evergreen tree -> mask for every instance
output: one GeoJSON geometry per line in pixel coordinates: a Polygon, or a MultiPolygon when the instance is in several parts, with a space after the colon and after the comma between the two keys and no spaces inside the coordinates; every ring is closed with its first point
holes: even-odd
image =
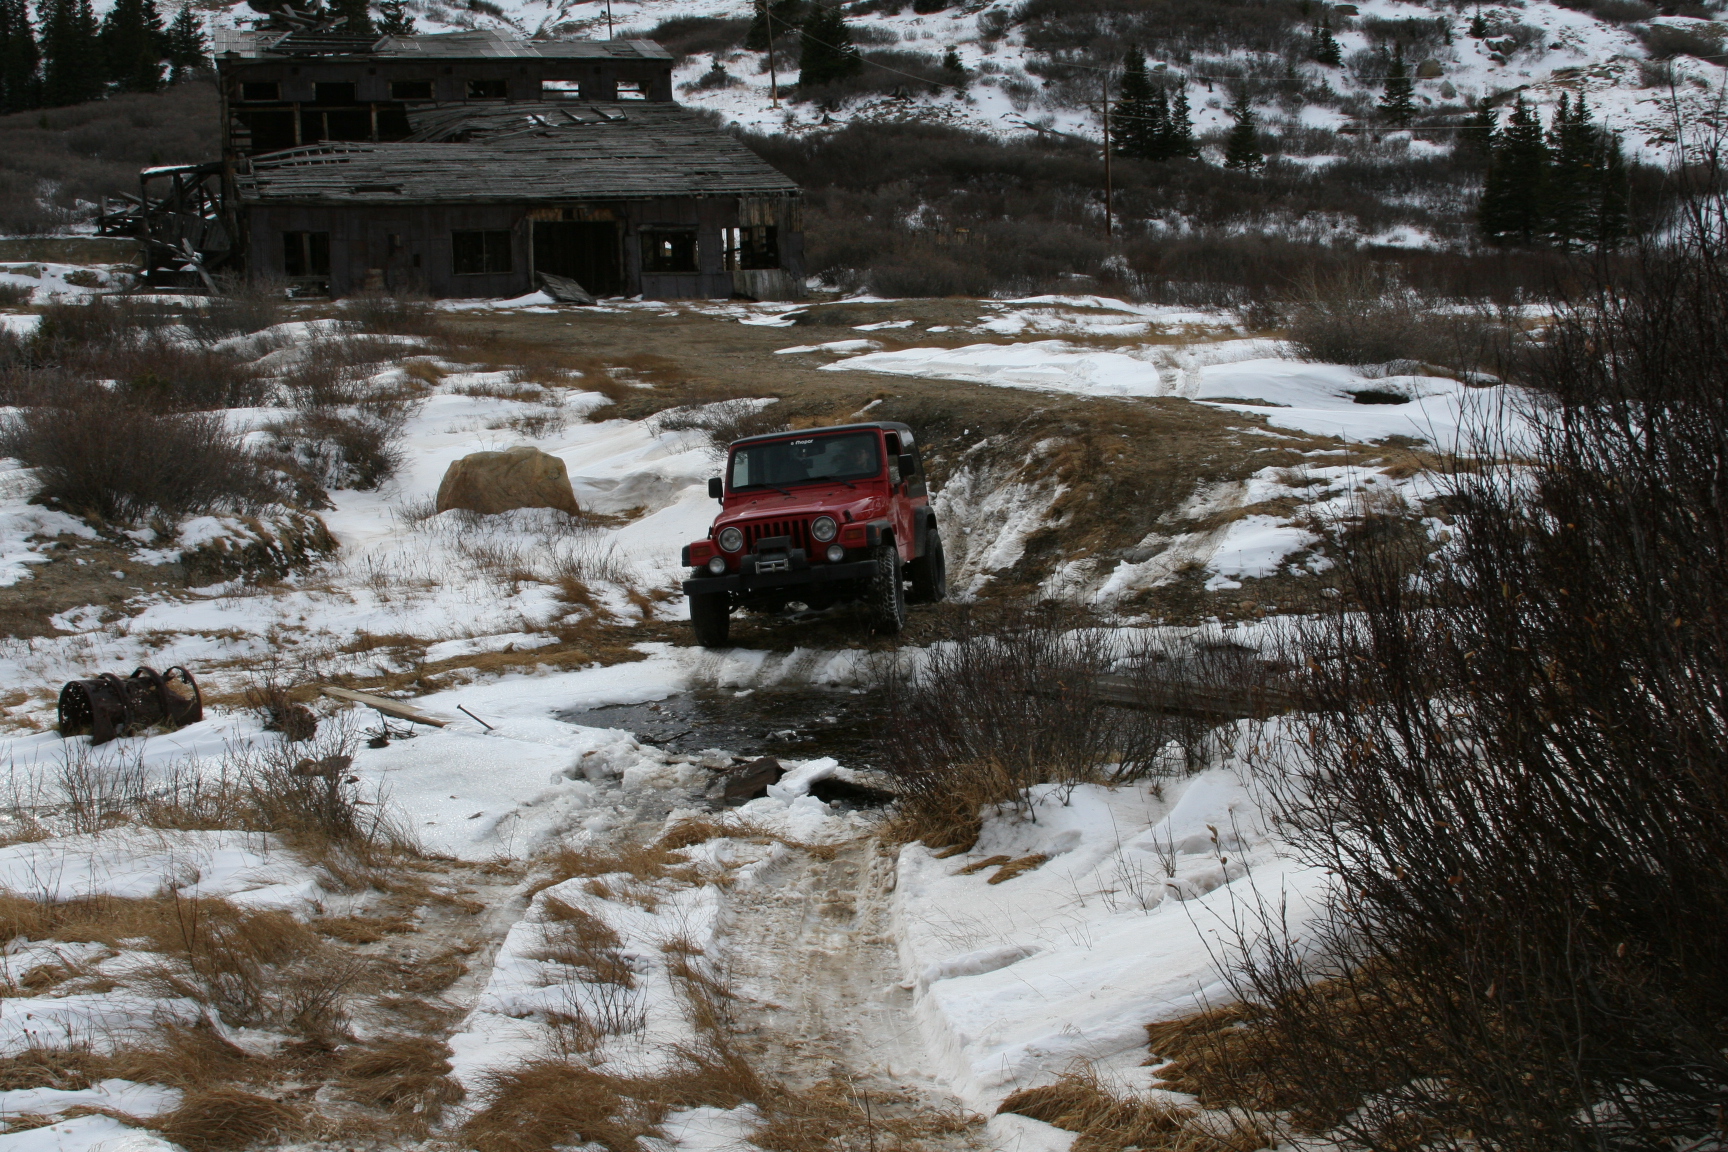
{"type": "Polygon", "coordinates": [[[1599,232],[1596,216],[1602,190],[1603,133],[1590,120],[1584,96],[1573,103],[1563,94],[1549,135],[1550,163],[1548,176],[1550,228],[1555,243],[1564,248],[1594,245],[1599,232]]]}
{"type": "Polygon", "coordinates": [[[957,87],[962,87],[966,84],[968,77],[962,61],[955,46],[950,45],[947,49],[942,62],[942,67],[948,78],[950,83],[957,87]]]}
{"type": "Polygon", "coordinates": [[[1468,34],[1471,38],[1484,39],[1489,35],[1489,27],[1479,8],[1468,25],[1468,34]]]}
{"type": "Polygon", "coordinates": [[[1497,111],[1484,101],[1471,116],[1467,118],[1458,135],[1457,148],[1460,158],[1485,166],[1491,157],[1499,127],[1497,111]]]}
{"type": "Polygon", "coordinates": [[[381,35],[392,36],[411,36],[417,33],[413,18],[407,11],[404,0],[381,0],[378,6],[380,17],[377,26],[381,35]]]}
{"type": "Polygon", "coordinates": [[[100,97],[105,87],[103,52],[98,36],[98,25],[89,0],[44,0],[38,11],[42,28],[43,90],[42,103],[47,106],[61,106],[79,103],[100,97]]]}
{"type": "Polygon", "coordinates": [[[41,96],[39,76],[39,48],[24,0],[0,0],[0,114],[38,107],[41,96]]]}
{"type": "Polygon", "coordinates": [[[99,35],[107,77],[125,91],[149,92],[160,89],[163,77],[162,60],[165,46],[161,20],[154,0],[117,0],[103,20],[99,35]]]}
{"type": "Polygon", "coordinates": [[[804,14],[804,0],[756,0],[753,4],[753,19],[745,39],[745,47],[752,51],[766,51],[769,43],[769,19],[771,16],[773,34],[778,38],[787,36],[801,26],[804,14]]]}
{"type": "Polygon", "coordinates": [[[1323,14],[1321,21],[1314,28],[1310,55],[1314,61],[1328,67],[1339,67],[1342,62],[1341,49],[1330,28],[1329,17],[1323,14]]]}
{"type": "Polygon", "coordinates": [[[1110,120],[1112,150],[1118,155],[1146,160],[1163,159],[1157,154],[1160,133],[1152,85],[1148,77],[1144,58],[1137,47],[1131,46],[1125,58],[1119,97],[1114,103],[1110,120]]]}
{"type": "Polygon", "coordinates": [[[166,37],[166,55],[171,67],[170,83],[180,83],[191,73],[208,67],[209,43],[201,24],[189,2],[182,5],[169,27],[166,37]]]}
{"type": "Polygon", "coordinates": [[[1394,125],[1404,126],[1410,123],[1416,111],[1413,99],[1414,86],[1402,53],[1402,45],[1397,43],[1388,70],[1384,92],[1379,107],[1386,119],[1394,125]]]}
{"type": "Polygon", "coordinates": [[[1496,244],[1533,245],[1548,232],[1547,185],[1549,157],[1541,122],[1534,109],[1520,97],[1495,144],[1479,209],[1479,229],[1496,244]]]}
{"type": "Polygon", "coordinates": [[[1238,92],[1227,112],[1236,120],[1227,137],[1225,145],[1225,168],[1252,172],[1262,166],[1265,158],[1258,145],[1257,122],[1246,87],[1238,92]]]}
{"type": "Polygon", "coordinates": [[[1193,158],[1199,155],[1198,144],[1194,137],[1188,100],[1186,94],[1186,78],[1177,83],[1170,107],[1168,120],[1167,153],[1170,158],[1193,158]]]}
{"type": "Polygon", "coordinates": [[[799,83],[800,88],[816,87],[851,77],[862,71],[863,63],[857,49],[851,42],[850,30],[839,7],[817,2],[803,23],[801,38],[801,68],[799,83]]]}
{"type": "Polygon", "coordinates": [[[1602,250],[1612,250],[1622,245],[1629,235],[1628,180],[1619,136],[1603,132],[1600,192],[1596,212],[1596,246],[1602,250]]]}
{"type": "Polygon", "coordinates": [[[331,0],[329,7],[331,13],[335,16],[343,18],[344,22],[339,30],[343,35],[376,36],[378,32],[371,18],[368,0],[331,0]]]}

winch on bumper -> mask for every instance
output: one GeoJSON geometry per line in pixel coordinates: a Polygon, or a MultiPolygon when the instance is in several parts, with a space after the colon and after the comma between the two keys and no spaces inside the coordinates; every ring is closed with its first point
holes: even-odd
{"type": "MultiPolygon", "coordinates": [[[[683,582],[683,591],[688,595],[719,593],[745,594],[758,590],[805,585],[870,580],[877,565],[869,559],[811,564],[805,549],[792,547],[789,537],[777,537],[759,541],[756,550],[740,558],[738,570],[721,575],[692,578],[683,582]]],[[[682,559],[685,566],[691,566],[689,545],[684,547],[682,559]]]]}

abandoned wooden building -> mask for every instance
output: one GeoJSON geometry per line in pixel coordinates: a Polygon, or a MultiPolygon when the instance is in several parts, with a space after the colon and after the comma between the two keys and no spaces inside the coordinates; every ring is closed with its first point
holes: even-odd
{"type": "Polygon", "coordinates": [[[803,264],[800,193],[796,185],[707,118],[672,102],[670,54],[650,41],[524,41],[487,31],[368,40],[303,28],[227,32],[215,46],[225,125],[221,162],[145,169],[141,204],[105,216],[105,230],[137,233],[150,243],[160,283],[227,272],[288,282],[297,292],[343,295],[365,290],[414,291],[441,297],[507,297],[531,292],[546,274],[576,281],[594,295],[779,299],[801,295],[803,264]]]}

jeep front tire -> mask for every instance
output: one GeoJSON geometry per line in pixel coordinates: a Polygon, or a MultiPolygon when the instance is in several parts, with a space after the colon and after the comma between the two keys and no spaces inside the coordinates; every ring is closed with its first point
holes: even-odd
{"type": "Polygon", "coordinates": [[[697,643],[705,647],[725,647],[729,637],[730,607],[728,594],[724,592],[692,594],[688,597],[691,623],[697,643]]]}
{"type": "Polygon", "coordinates": [[[908,566],[912,586],[910,602],[922,604],[941,602],[947,598],[945,558],[940,535],[934,528],[927,533],[925,555],[914,560],[908,566]]]}
{"type": "Polygon", "coordinates": [[[873,557],[875,565],[867,599],[872,626],[877,633],[896,636],[902,629],[906,616],[906,601],[900,557],[894,544],[888,543],[878,547],[873,557]]]}

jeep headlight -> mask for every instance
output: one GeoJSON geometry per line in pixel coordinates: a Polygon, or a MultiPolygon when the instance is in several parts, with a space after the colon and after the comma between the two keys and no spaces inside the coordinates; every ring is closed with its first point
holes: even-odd
{"type": "Polygon", "coordinates": [[[737,552],[742,548],[744,540],[742,532],[737,527],[727,527],[720,532],[717,538],[717,542],[720,548],[727,552],[737,552]]]}
{"type": "Polygon", "coordinates": [[[832,517],[824,515],[817,518],[812,522],[810,530],[812,535],[818,542],[826,543],[834,539],[838,531],[838,526],[832,517]]]}

